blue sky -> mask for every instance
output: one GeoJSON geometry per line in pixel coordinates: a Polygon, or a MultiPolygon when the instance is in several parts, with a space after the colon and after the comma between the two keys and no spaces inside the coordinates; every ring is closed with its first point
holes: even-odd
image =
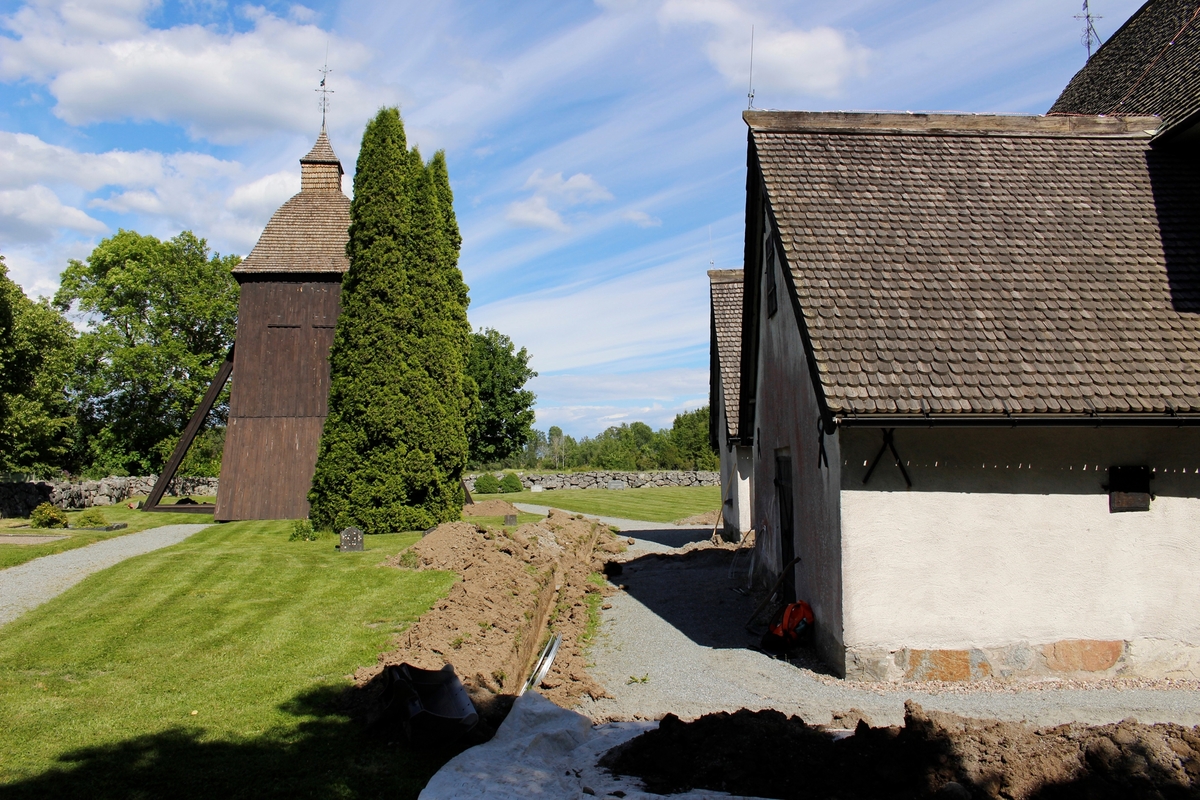
{"type": "MultiPolygon", "coordinates": [[[[98,240],[122,227],[166,237],[190,228],[222,253],[248,254],[273,210],[299,189],[299,164],[321,126],[315,87],[328,49],[331,141],[351,174],[364,123],[380,105],[400,104],[411,142],[427,154],[446,149],[464,243],[461,266],[472,293],[471,323],[504,331],[533,355],[539,428],[556,424],[578,437],[632,419],[665,427],[677,412],[707,403],[709,331],[706,269],[741,267],[746,135],[743,121],[754,27],[756,108],[1043,113],[1084,60],[1077,0],[840,0],[614,0],[539,2],[348,2],[239,4],[212,0],[40,0],[0,4],[0,246],[12,276],[32,295],[52,293],[67,259],[85,257],[98,240]]],[[[1098,30],[1106,39],[1140,4],[1140,0],[1092,0],[1098,30]]]]}

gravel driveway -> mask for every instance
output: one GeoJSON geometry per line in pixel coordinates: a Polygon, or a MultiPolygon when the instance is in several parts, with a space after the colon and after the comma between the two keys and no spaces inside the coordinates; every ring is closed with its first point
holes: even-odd
{"type": "MultiPolygon", "coordinates": [[[[755,599],[734,590],[744,584],[749,555],[728,550],[703,550],[683,556],[664,544],[661,527],[637,531],[638,523],[626,520],[621,533],[636,537],[622,575],[612,579],[628,587],[608,599],[612,607],[602,612],[601,632],[591,652],[591,672],[613,698],[586,702],[579,710],[596,721],[658,719],[670,711],[686,719],[721,710],[774,708],[816,724],[829,724],[836,714],[853,727],[852,708],[866,713],[874,724],[902,724],[904,700],[912,698],[925,707],[971,716],[1047,725],[1075,721],[1099,725],[1132,717],[1145,723],[1170,721],[1190,726],[1200,724],[1200,683],[1114,682],[1090,688],[1068,682],[1033,684],[887,684],[848,682],[833,677],[815,660],[796,666],[749,649],[758,639],[742,627],[756,606],[755,599]]],[[[676,531],[689,542],[707,538],[709,530],[676,531]]]]}
{"type": "Polygon", "coordinates": [[[90,575],[114,565],[128,558],[175,544],[209,526],[204,524],[177,524],[164,526],[103,541],[84,547],[40,558],[0,571],[0,625],[4,625],[30,610],[55,597],[90,575]]]}

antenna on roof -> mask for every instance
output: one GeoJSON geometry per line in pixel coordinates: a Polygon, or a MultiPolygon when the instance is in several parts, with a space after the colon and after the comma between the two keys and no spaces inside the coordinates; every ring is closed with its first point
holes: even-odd
{"type": "Polygon", "coordinates": [[[1083,21],[1085,26],[1081,35],[1081,42],[1087,48],[1089,60],[1093,51],[1093,42],[1098,47],[1102,42],[1101,38],[1094,28],[1093,20],[1102,19],[1102,16],[1091,14],[1089,6],[1089,0],[1083,0],[1082,7],[1082,13],[1074,16],[1074,19],[1083,21]]]}
{"type": "Polygon", "coordinates": [[[754,91],[753,88],[753,61],[754,39],[754,27],[752,24],[750,48],[750,71],[748,93],[748,110],[753,108],[754,91]]]}
{"type": "Polygon", "coordinates": [[[327,67],[328,59],[328,46],[324,65],[319,71],[322,76],[318,87],[315,91],[321,94],[320,102],[320,106],[322,114],[322,126],[321,130],[324,132],[326,128],[326,114],[328,106],[328,95],[335,93],[334,91],[326,89],[327,77],[331,70],[327,67]]]}

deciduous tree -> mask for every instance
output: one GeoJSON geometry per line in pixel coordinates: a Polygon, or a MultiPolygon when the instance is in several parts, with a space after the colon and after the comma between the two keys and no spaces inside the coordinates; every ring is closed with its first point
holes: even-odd
{"type": "MultiPolygon", "coordinates": [[[[79,337],[73,389],[78,399],[78,419],[92,473],[145,474],[157,472],[225,357],[235,337],[239,289],[230,272],[241,258],[210,253],[206,241],[187,230],[167,241],[124,230],[101,242],[83,263],[73,259],[63,274],[54,303],[61,310],[74,309],[89,326],[79,337]]],[[[227,417],[227,402],[217,403],[208,423],[222,425],[227,417]]]]}
{"type": "Polygon", "coordinates": [[[72,365],[74,330],[68,321],[45,300],[33,301],[8,277],[4,259],[0,255],[0,472],[17,472],[49,477],[70,465],[69,457],[74,443],[74,420],[66,390],[67,379],[72,365]]]}
{"type": "Polygon", "coordinates": [[[524,346],[518,351],[509,337],[490,328],[473,334],[470,356],[467,363],[467,372],[478,387],[479,406],[468,427],[471,462],[479,465],[497,463],[522,451],[527,445],[535,417],[533,406],[536,399],[534,393],[524,388],[528,380],[538,374],[528,367],[529,356],[524,346]]]}

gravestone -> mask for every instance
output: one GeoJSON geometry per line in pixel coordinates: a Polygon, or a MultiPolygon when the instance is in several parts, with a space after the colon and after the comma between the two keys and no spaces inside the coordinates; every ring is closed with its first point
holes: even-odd
{"type": "Polygon", "coordinates": [[[504,515],[504,525],[508,526],[512,526],[517,525],[517,515],[509,514],[504,515]]]}
{"type": "Polygon", "coordinates": [[[340,550],[343,552],[356,551],[363,551],[363,532],[356,527],[351,526],[343,530],[340,535],[340,550]]]}
{"type": "Polygon", "coordinates": [[[627,488],[626,482],[622,480],[610,480],[607,484],[607,489],[612,490],[623,490],[627,488]]]}

